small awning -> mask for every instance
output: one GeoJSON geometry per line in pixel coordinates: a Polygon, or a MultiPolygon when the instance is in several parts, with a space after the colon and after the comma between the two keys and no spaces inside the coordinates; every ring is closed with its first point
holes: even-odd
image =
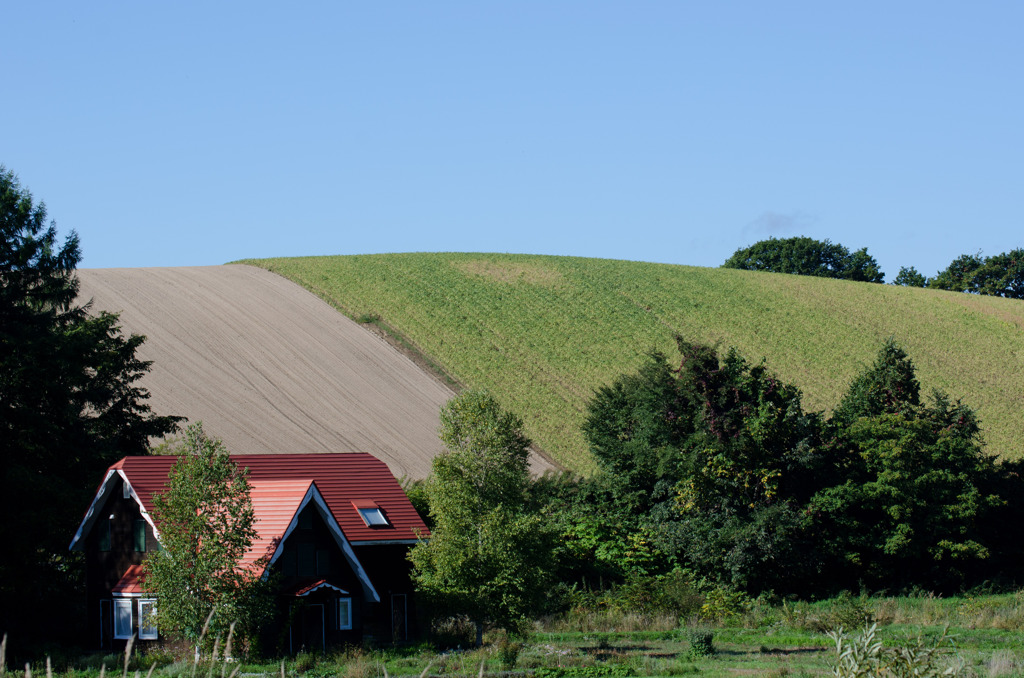
{"type": "Polygon", "coordinates": [[[299,589],[293,594],[297,597],[304,597],[318,590],[326,588],[334,590],[345,595],[349,595],[349,592],[328,582],[327,580],[322,579],[299,589]]]}
{"type": "Polygon", "coordinates": [[[122,597],[139,596],[147,592],[144,587],[143,578],[143,570],[142,565],[136,564],[129,567],[122,576],[112,590],[112,595],[122,597]]]}

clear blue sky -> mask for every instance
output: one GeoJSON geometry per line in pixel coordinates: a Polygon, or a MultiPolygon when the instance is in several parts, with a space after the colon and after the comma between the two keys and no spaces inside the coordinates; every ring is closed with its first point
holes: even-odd
{"type": "Polygon", "coordinates": [[[252,257],[416,251],[485,251],[560,254],[717,266],[736,249],[766,237],[804,235],[870,249],[891,281],[902,264],[932,275],[961,253],[995,254],[1024,244],[1024,2],[999,2],[562,2],[42,2],[9,2],[3,13],[0,160],[46,205],[61,231],[79,231],[86,268],[202,265],[252,257]]]}

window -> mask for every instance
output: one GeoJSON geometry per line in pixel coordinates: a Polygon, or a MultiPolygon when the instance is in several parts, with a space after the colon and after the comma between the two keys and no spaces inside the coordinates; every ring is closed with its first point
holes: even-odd
{"type": "Polygon", "coordinates": [[[352,629],[352,598],[340,598],[338,601],[338,625],[339,630],[347,630],[352,629]]]}
{"type": "Polygon", "coordinates": [[[358,508],[359,512],[366,525],[370,527],[377,527],[388,526],[389,524],[381,509],[378,507],[374,507],[370,508],[358,508]]]}
{"type": "Polygon", "coordinates": [[[129,483],[125,481],[122,486],[122,495],[123,499],[127,499],[131,498],[131,487],[129,483]]]}
{"type": "Polygon", "coordinates": [[[318,549],[316,552],[316,572],[317,576],[328,576],[331,572],[331,564],[330,551],[325,549],[318,549]]]}
{"type": "Polygon", "coordinates": [[[133,532],[134,550],[138,552],[146,552],[146,521],[143,519],[136,519],[133,524],[133,532]]]}
{"type": "Polygon", "coordinates": [[[311,543],[300,543],[297,548],[298,560],[298,576],[314,576],[316,573],[316,554],[315,545],[311,543]]]}
{"type": "Polygon", "coordinates": [[[131,598],[125,599],[114,599],[114,638],[119,639],[127,639],[132,637],[133,633],[133,602],[131,598]]]}
{"type": "Polygon", "coordinates": [[[139,639],[144,640],[154,640],[158,638],[158,634],[156,622],[156,599],[139,600],[139,639]]]}
{"type": "Polygon", "coordinates": [[[100,526],[99,539],[99,550],[105,552],[111,551],[111,543],[112,523],[114,516],[110,515],[108,519],[102,522],[100,526]]]}
{"type": "Polygon", "coordinates": [[[293,577],[297,576],[297,556],[295,550],[290,548],[286,548],[281,558],[281,570],[284,577],[293,577]]]}

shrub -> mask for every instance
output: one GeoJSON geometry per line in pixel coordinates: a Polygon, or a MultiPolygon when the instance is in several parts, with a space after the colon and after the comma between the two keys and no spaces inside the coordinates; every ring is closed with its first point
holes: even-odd
{"type": "Polygon", "coordinates": [[[948,628],[934,644],[926,644],[920,637],[913,647],[885,648],[882,642],[876,638],[877,623],[872,625],[853,637],[840,628],[827,634],[835,644],[835,662],[829,665],[835,678],[852,678],[864,676],[923,677],[958,676],[963,674],[964,666],[962,660],[951,658],[944,646],[949,639],[948,628]]]}
{"type": "Polygon", "coordinates": [[[508,637],[503,637],[497,645],[497,654],[501,665],[504,670],[510,670],[514,668],[518,660],[519,655],[523,648],[523,643],[511,641],[508,637]]]}
{"type": "Polygon", "coordinates": [[[706,629],[690,629],[687,634],[687,639],[690,643],[689,656],[692,658],[697,658],[713,656],[715,653],[713,642],[713,632],[706,629]]]}
{"type": "Polygon", "coordinates": [[[468,647],[474,643],[476,630],[474,624],[464,616],[452,616],[433,620],[430,631],[430,639],[438,648],[445,648],[468,647]]]}

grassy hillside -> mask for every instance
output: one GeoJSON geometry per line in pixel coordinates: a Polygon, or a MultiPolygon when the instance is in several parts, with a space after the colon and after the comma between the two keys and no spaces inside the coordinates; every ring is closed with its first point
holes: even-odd
{"type": "Polygon", "coordinates": [[[638,366],[647,350],[658,348],[675,358],[674,333],[701,342],[737,347],[750,361],[766,358],[771,369],[803,390],[805,408],[828,409],[835,405],[853,376],[873,358],[884,338],[893,335],[914,358],[924,390],[939,388],[963,400],[980,412],[990,453],[1011,458],[1024,456],[1024,303],[1015,300],[788,275],[607,260],[520,255],[439,253],[371,255],[250,260],[240,262],[267,268],[303,285],[351,317],[379,316],[465,385],[488,388],[525,420],[529,433],[556,461],[583,472],[593,469],[580,428],[586,403],[595,388],[638,366]]]}

